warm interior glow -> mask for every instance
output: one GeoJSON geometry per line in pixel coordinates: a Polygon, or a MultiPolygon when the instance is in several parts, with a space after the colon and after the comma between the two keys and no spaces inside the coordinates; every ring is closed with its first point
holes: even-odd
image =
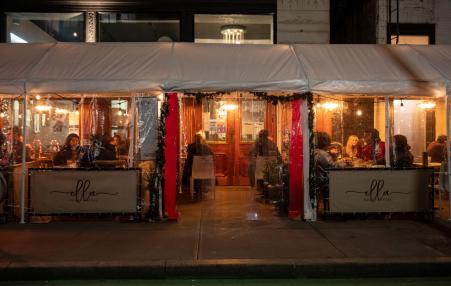
{"type": "MultiPolygon", "coordinates": [[[[399,38],[398,44],[403,44],[422,45],[428,45],[429,43],[429,36],[425,35],[400,35],[399,38]]],[[[396,39],[395,35],[392,35],[391,40],[391,44],[396,44],[396,39]]]]}
{"type": "Polygon", "coordinates": [[[333,102],[328,102],[321,104],[321,108],[322,107],[328,110],[333,110],[337,108],[338,108],[338,104],[333,102]]]}
{"type": "Polygon", "coordinates": [[[424,109],[431,109],[435,108],[436,104],[435,102],[423,102],[419,104],[418,103],[418,107],[424,109]]]}
{"type": "Polygon", "coordinates": [[[225,110],[226,111],[230,111],[235,110],[239,107],[235,104],[226,104],[222,106],[221,109],[225,110]]]}
{"type": "Polygon", "coordinates": [[[52,107],[49,105],[39,105],[35,106],[35,109],[38,111],[47,111],[51,110],[52,107]]]}
{"type": "Polygon", "coordinates": [[[69,111],[65,109],[56,108],[55,111],[56,114],[67,114],[69,111]]]}

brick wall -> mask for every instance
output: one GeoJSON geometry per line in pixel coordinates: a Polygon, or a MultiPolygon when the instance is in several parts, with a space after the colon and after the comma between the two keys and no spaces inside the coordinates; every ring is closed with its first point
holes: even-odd
{"type": "Polygon", "coordinates": [[[329,0],[277,0],[277,43],[329,43],[330,35],[330,20],[329,11],[330,9],[329,0]]]}

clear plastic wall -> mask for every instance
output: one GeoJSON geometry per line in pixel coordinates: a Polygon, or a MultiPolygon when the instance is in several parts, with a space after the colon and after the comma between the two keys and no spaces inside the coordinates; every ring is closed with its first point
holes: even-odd
{"type": "MultiPolygon", "coordinates": [[[[328,139],[320,142],[321,148],[331,155],[332,162],[328,162],[331,166],[338,167],[368,167],[374,165],[385,165],[385,152],[381,150],[385,136],[385,103],[384,98],[340,96],[315,96],[313,107],[315,111],[315,130],[321,139],[328,139]],[[368,145],[373,144],[373,141],[377,141],[377,150],[371,150],[368,145]],[[374,137],[369,136],[371,132],[374,137]]],[[[323,167],[327,167],[325,161],[323,167]]]]}
{"type": "Polygon", "coordinates": [[[446,135],[445,103],[444,98],[434,98],[356,95],[315,95],[313,106],[315,113],[315,122],[314,126],[315,136],[315,170],[317,191],[321,197],[327,195],[327,169],[352,168],[414,168],[431,167],[438,168],[445,158],[444,155],[446,135]]]}
{"type": "MultiPolygon", "coordinates": [[[[17,218],[20,214],[20,198],[16,195],[20,194],[20,190],[22,182],[22,168],[21,170],[23,156],[24,136],[22,129],[24,120],[30,122],[30,116],[24,117],[23,101],[23,97],[16,95],[0,95],[0,167],[1,171],[0,176],[0,218],[13,213],[17,218]]],[[[25,158],[28,165],[31,160],[31,150],[27,149],[25,158]]]]}
{"type": "Polygon", "coordinates": [[[82,168],[87,170],[141,168],[142,172],[141,192],[142,198],[141,208],[145,213],[149,205],[149,183],[155,164],[155,155],[157,150],[159,110],[161,95],[143,93],[110,93],[106,94],[39,94],[27,95],[26,114],[24,111],[23,96],[2,96],[0,109],[1,147],[1,165],[4,172],[3,177],[9,191],[9,205],[10,213],[17,220],[20,216],[20,208],[22,169],[22,159],[25,155],[26,171],[31,168],[54,169],[82,168]],[[24,155],[21,148],[25,143],[25,151],[24,155]],[[25,134],[23,130],[23,120],[25,120],[25,134]]]}
{"type": "Polygon", "coordinates": [[[413,157],[410,165],[423,163],[423,155],[427,151],[428,147],[438,136],[446,134],[445,125],[445,110],[443,98],[434,99],[422,98],[395,98],[360,96],[351,96],[316,96],[314,104],[315,112],[315,131],[327,134],[330,140],[329,152],[337,164],[346,167],[374,167],[375,165],[396,167],[396,141],[401,144],[400,140],[407,143],[406,147],[413,157]],[[389,162],[386,162],[384,144],[387,139],[386,130],[389,130],[389,162]],[[401,140],[398,135],[405,137],[401,140]],[[388,113],[389,120],[385,120],[388,113]]]}
{"type": "MultiPolygon", "coordinates": [[[[262,199],[288,203],[288,190],[289,184],[288,177],[290,161],[290,142],[292,135],[292,101],[279,101],[274,104],[266,98],[259,98],[250,92],[234,92],[208,95],[206,94],[194,96],[187,94],[180,96],[180,141],[179,192],[196,196],[201,196],[210,190],[213,183],[218,189],[222,186],[232,186],[255,189],[257,193],[261,193],[262,199]],[[203,159],[205,163],[199,166],[195,161],[203,159]],[[213,160],[199,158],[198,157],[209,157],[213,160]],[[201,178],[205,173],[208,178],[201,178]],[[215,172],[207,172],[213,168],[215,172]]],[[[278,207],[281,212],[286,211],[287,205],[278,207]]]]}

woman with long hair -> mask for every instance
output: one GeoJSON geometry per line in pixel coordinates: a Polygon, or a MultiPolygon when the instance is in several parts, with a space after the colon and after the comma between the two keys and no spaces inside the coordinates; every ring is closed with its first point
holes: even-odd
{"type": "Polygon", "coordinates": [[[359,143],[359,138],[355,135],[350,135],[348,138],[346,145],[345,152],[345,157],[348,157],[352,159],[359,158],[363,157],[362,156],[362,152],[361,147],[359,143]]]}
{"type": "Polygon", "coordinates": [[[412,167],[413,163],[413,156],[411,152],[410,151],[411,148],[408,143],[407,140],[406,136],[398,134],[399,135],[394,135],[395,153],[395,162],[394,166],[397,168],[407,168],[412,167]]]}

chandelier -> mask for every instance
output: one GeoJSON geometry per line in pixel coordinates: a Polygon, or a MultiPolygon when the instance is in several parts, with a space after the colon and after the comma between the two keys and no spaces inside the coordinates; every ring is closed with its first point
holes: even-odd
{"type": "Polygon", "coordinates": [[[228,44],[240,44],[244,39],[244,37],[245,27],[241,25],[226,25],[221,27],[221,33],[223,36],[223,40],[228,44]]]}

